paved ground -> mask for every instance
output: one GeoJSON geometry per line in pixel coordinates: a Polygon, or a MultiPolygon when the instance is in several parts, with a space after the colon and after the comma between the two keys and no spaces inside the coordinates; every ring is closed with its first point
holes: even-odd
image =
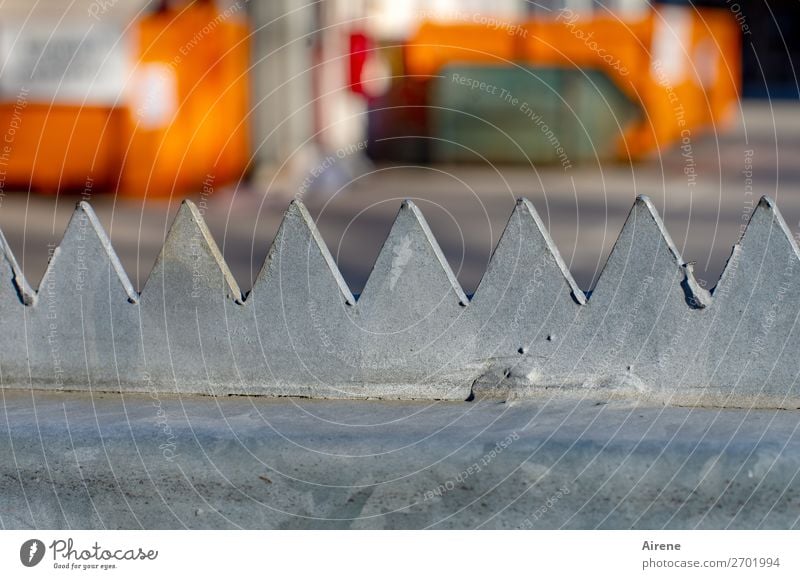
{"type": "Polygon", "coordinates": [[[798,526],[797,472],[800,466],[796,411],[665,408],[618,401],[556,399],[506,403],[425,403],[321,401],[235,397],[222,398],[0,391],[3,409],[0,415],[0,527],[5,528],[549,528],[792,528],[798,526]]]}
{"type": "MultiPolygon", "coordinates": [[[[800,230],[800,197],[795,193],[800,184],[800,104],[755,102],[743,105],[734,127],[720,134],[692,135],[689,150],[669,150],[659,157],[634,165],[576,166],[566,172],[560,167],[479,166],[429,167],[381,166],[352,180],[331,197],[310,194],[305,198],[354,293],[360,291],[403,197],[416,198],[466,291],[470,294],[476,286],[517,196],[532,198],[582,288],[592,287],[636,194],[649,194],[661,211],[675,241],[687,261],[695,261],[697,276],[713,285],[739,233],[743,217],[763,193],[776,198],[792,230],[800,230]],[[744,172],[752,166],[752,184],[744,172]],[[694,170],[697,177],[687,176],[684,170],[694,170]]],[[[262,183],[213,193],[208,200],[207,220],[241,286],[248,289],[266,254],[288,199],[297,191],[298,179],[281,179],[271,186],[262,183]]],[[[179,202],[130,200],[98,195],[91,201],[107,229],[134,284],[141,289],[179,202]]],[[[76,199],[8,194],[0,199],[0,224],[32,284],[37,285],[46,264],[48,243],[58,242],[76,199]]]]}

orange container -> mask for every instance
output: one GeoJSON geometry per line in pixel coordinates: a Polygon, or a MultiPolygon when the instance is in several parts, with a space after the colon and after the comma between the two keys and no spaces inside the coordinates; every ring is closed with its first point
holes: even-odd
{"type": "Polygon", "coordinates": [[[126,95],[118,107],[61,102],[47,97],[45,93],[27,94],[22,87],[19,98],[0,103],[0,187],[6,191],[16,189],[55,193],[66,190],[101,192],[120,190],[133,195],[163,195],[201,191],[239,179],[248,164],[249,138],[247,125],[249,48],[243,5],[238,3],[221,12],[210,2],[195,2],[191,6],[159,11],[146,16],[137,23],[131,75],[122,74],[119,88],[126,95]]]}
{"type": "Polygon", "coordinates": [[[632,100],[638,100],[637,83],[648,68],[651,21],[650,17],[625,21],[609,17],[580,18],[577,13],[565,11],[556,18],[532,21],[523,25],[526,32],[519,42],[519,59],[548,67],[557,65],[578,68],[589,67],[603,69],[632,100]]]}
{"type": "Polygon", "coordinates": [[[633,102],[640,105],[644,114],[642,119],[628,127],[617,145],[620,158],[639,157],[660,148],[683,142],[694,134],[726,120],[738,99],[741,74],[739,52],[739,31],[733,15],[726,9],[663,6],[649,11],[639,17],[624,20],[611,16],[589,16],[566,10],[559,12],[555,17],[533,20],[513,29],[515,34],[476,25],[424,23],[410,40],[407,50],[407,65],[410,74],[434,75],[449,63],[483,63],[509,66],[510,60],[540,66],[557,66],[571,68],[596,68],[604,71],[633,102]]]}
{"type": "Polygon", "coordinates": [[[0,105],[0,176],[4,190],[16,189],[50,193],[60,191],[105,191],[115,189],[120,173],[122,155],[120,137],[124,126],[124,110],[102,107],[84,107],[40,104],[19,100],[0,105]]]}
{"type": "Polygon", "coordinates": [[[124,191],[137,195],[164,195],[207,188],[209,183],[219,185],[241,178],[248,162],[249,140],[247,117],[249,106],[247,74],[249,63],[248,30],[238,3],[221,13],[211,2],[199,2],[188,8],[162,10],[145,17],[139,24],[140,53],[132,77],[127,131],[129,138],[124,170],[124,191]]]}
{"type": "Polygon", "coordinates": [[[738,101],[741,74],[739,30],[733,17],[727,10],[668,7],[653,15],[654,28],[649,66],[646,74],[638,84],[642,103],[647,116],[629,143],[633,148],[646,152],[677,143],[685,147],[688,156],[694,137],[703,132],[718,129],[728,121],[738,101]],[[675,16],[679,16],[682,26],[676,26],[675,16]]]}
{"type": "Polygon", "coordinates": [[[453,24],[443,24],[425,21],[418,29],[415,35],[409,40],[405,50],[405,57],[407,74],[427,76],[436,74],[444,65],[454,62],[481,63],[507,65],[515,58],[516,52],[514,35],[500,27],[496,29],[478,24],[457,23],[453,24]]]}

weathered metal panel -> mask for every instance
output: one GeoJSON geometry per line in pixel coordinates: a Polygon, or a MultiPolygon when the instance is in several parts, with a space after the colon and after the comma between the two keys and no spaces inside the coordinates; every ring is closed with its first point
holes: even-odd
{"type": "Polygon", "coordinates": [[[800,403],[798,347],[800,311],[798,248],[773,202],[762,199],[712,295],[700,287],[671,240],[651,201],[638,197],[590,297],[576,285],[531,202],[519,200],[472,301],[463,292],[419,209],[411,202],[403,203],[360,298],[353,297],[306,209],[298,202],[291,203],[251,293],[243,296],[198,210],[189,200],[182,205],[141,295],[134,291],[94,213],[86,203],[79,204],[59,247],[55,248],[38,292],[29,288],[4,238],[0,237],[0,368],[3,388],[19,387],[344,398],[466,399],[472,396],[527,397],[554,390],[582,394],[594,391],[686,404],[787,406],[800,403]]]}

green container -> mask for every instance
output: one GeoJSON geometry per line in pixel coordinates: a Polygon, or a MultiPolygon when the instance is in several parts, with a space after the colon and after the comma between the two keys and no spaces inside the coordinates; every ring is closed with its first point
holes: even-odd
{"type": "Polygon", "coordinates": [[[602,71],[591,69],[576,69],[520,67],[454,66],[443,70],[441,76],[432,82],[429,103],[429,126],[433,137],[432,158],[439,162],[480,162],[485,160],[503,163],[550,163],[568,167],[581,162],[614,159],[624,130],[635,120],[641,118],[641,111],[602,71]]]}

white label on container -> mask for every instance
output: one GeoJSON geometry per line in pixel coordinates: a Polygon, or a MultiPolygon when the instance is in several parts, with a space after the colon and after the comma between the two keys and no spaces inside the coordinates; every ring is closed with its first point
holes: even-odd
{"type": "Polygon", "coordinates": [[[177,109],[177,79],[174,71],[169,65],[158,63],[144,63],[137,66],[133,77],[132,88],[130,95],[130,109],[140,128],[151,130],[163,128],[171,122],[177,109]]]}
{"type": "Polygon", "coordinates": [[[654,13],[654,26],[651,55],[652,54],[651,68],[654,75],[663,83],[667,83],[674,86],[682,82],[687,75],[688,56],[691,51],[692,14],[689,8],[683,6],[663,5],[654,13]]]}

